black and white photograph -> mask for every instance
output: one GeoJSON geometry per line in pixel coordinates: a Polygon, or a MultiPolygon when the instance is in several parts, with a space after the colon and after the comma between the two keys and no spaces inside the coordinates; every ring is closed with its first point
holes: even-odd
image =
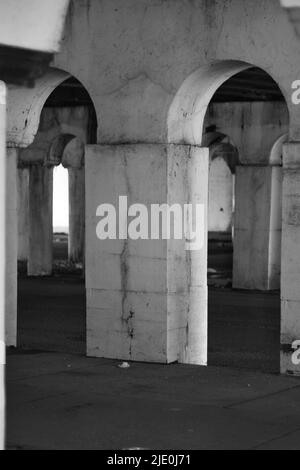
{"type": "Polygon", "coordinates": [[[0,450],[98,450],[100,468],[188,468],[200,463],[199,451],[300,450],[300,0],[0,0],[0,450]]]}

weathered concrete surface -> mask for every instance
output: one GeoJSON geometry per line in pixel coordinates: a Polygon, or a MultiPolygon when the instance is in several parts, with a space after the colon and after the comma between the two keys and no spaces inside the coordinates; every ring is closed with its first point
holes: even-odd
{"type": "Polygon", "coordinates": [[[24,167],[18,169],[17,181],[18,191],[18,211],[17,215],[18,231],[18,260],[23,261],[28,261],[29,239],[29,169],[24,167]]]}
{"type": "Polygon", "coordinates": [[[19,151],[19,160],[22,165],[29,165],[39,163],[46,163],[54,165],[58,165],[62,160],[65,147],[67,143],[75,137],[84,143],[87,141],[89,118],[88,108],[84,106],[77,106],[79,107],[44,108],[39,116],[38,126],[34,140],[32,144],[19,151]]]}
{"type": "Polygon", "coordinates": [[[84,261],[85,236],[85,168],[78,169],[74,168],[68,168],[69,180],[69,229],[68,252],[68,257],[70,261],[76,263],[84,261]]]}
{"type": "Polygon", "coordinates": [[[118,363],[112,360],[94,359],[71,355],[28,351],[24,354],[19,352],[9,355],[7,372],[8,397],[7,448],[16,450],[105,449],[115,450],[136,447],[151,449],[299,449],[300,417],[299,395],[300,383],[298,379],[213,367],[207,368],[183,365],[132,364],[129,369],[123,370],[117,367],[118,363]]]}
{"type": "Polygon", "coordinates": [[[232,228],[233,208],[234,177],[226,161],[220,156],[210,162],[209,173],[208,222],[208,232],[231,232],[232,228]]]}
{"type": "MultiPolygon", "coordinates": [[[[216,89],[234,74],[255,65],[267,71],[278,83],[288,105],[290,117],[290,139],[300,140],[300,107],[293,104],[291,83],[300,76],[300,52],[299,43],[285,13],[278,2],[265,0],[259,2],[234,0],[208,2],[203,0],[183,2],[179,0],[156,0],[152,2],[137,0],[83,0],[72,2],[68,18],[63,48],[53,62],[55,68],[29,92],[16,89],[10,92],[8,141],[14,145],[29,145],[37,132],[40,112],[46,99],[54,88],[71,74],[81,81],[88,91],[94,103],[98,121],[98,141],[103,144],[138,143],[157,145],[176,144],[201,145],[203,126],[208,105],[216,89]]],[[[161,269],[157,267],[159,260],[149,267],[150,272],[160,271],[157,276],[143,278],[142,286],[161,281],[161,269]]],[[[251,159],[246,163],[253,164],[252,155],[260,159],[265,165],[265,154],[260,147],[240,157],[251,159]]],[[[203,285],[203,292],[196,303],[200,309],[202,318],[206,316],[205,289],[203,285]]],[[[270,130],[267,141],[272,133],[272,123],[268,120],[272,113],[261,114],[270,130]]],[[[128,349],[128,342],[124,345],[120,339],[120,348],[128,349]]],[[[263,142],[264,132],[260,132],[258,142],[263,142]]],[[[285,262],[287,266],[290,255],[288,248],[285,262]]],[[[295,299],[287,297],[290,307],[295,299]]],[[[184,338],[180,340],[183,345],[186,332],[181,328],[184,338]]],[[[172,340],[167,345],[174,351],[172,340]]],[[[95,269],[92,263],[88,268],[91,272],[95,269]]],[[[175,328],[175,343],[179,331],[175,328]]],[[[181,309],[180,302],[176,302],[176,308],[181,309]]],[[[143,268],[144,275],[147,269],[146,262],[143,268]]],[[[293,281],[299,283],[299,278],[295,277],[293,281]]],[[[284,127],[286,123],[286,112],[284,118],[284,127]]]]}
{"type": "Polygon", "coordinates": [[[6,209],[6,282],[5,291],[6,289],[5,300],[6,344],[8,346],[16,346],[17,336],[17,263],[18,241],[17,197],[17,161],[18,155],[17,150],[8,148],[7,150],[6,167],[6,182],[7,186],[6,209]]]}
{"type": "MultiPolygon", "coordinates": [[[[282,136],[288,132],[289,126],[289,118],[288,107],[285,102],[278,102],[254,102],[210,103],[205,116],[204,125],[204,129],[211,125],[216,126],[219,132],[225,134],[235,146],[238,152],[239,160],[241,164],[253,164],[268,165],[269,163],[281,165],[281,161],[274,161],[270,162],[271,151],[276,141],[282,136]]],[[[282,142],[278,142],[278,147],[282,152],[282,142]]]]}
{"type": "MultiPolygon", "coordinates": [[[[258,66],[265,70],[277,81],[288,103],[291,120],[291,136],[295,139],[299,134],[299,107],[293,104],[290,98],[292,93],[291,83],[300,76],[299,43],[292,26],[279,3],[269,0],[258,2],[233,0],[208,2],[203,0],[183,2],[179,0],[157,0],[153,2],[134,0],[85,0],[72,2],[67,20],[64,40],[61,51],[55,58],[53,66],[61,70],[54,70],[26,96],[20,96],[13,90],[9,127],[10,141],[29,144],[37,131],[39,114],[47,96],[69,73],[79,79],[87,89],[94,103],[99,124],[98,141],[103,143],[122,142],[166,143],[168,131],[166,124],[169,109],[175,95],[183,83],[194,71],[217,61],[239,61],[241,67],[258,66]],[[14,125],[17,115],[18,125],[14,125]]],[[[229,66],[214,77],[207,73],[208,82],[202,81],[204,94],[207,98],[202,109],[204,118],[206,108],[216,88],[237,70],[229,66]]],[[[197,84],[191,91],[189,100],[192,107],[198,102],[201,89],[197,84]]],[[[179,140],[170,139],[172,143],[183,143],[179,140]]],[[[194,144],[199,142],[190,140],[186,143],[194,144]]]]}
{"type": "Polygon", "coordinates": [[[68,253],[69,261],[76,263],[84,261],[85,235],[85,180],[84,157],[84,141],[78,138],[74,138],[65,147],[61,160],[64,167],[68,169],[69,185],[69,234],[68,253]]]}
{"type": "Polygon", "coordinates": [[[56,56],[55,65],[73,74],[86,85],[95,104],[99,125],[99,141],[106,142],[134,141],[166,142],[166,116],[174,95],[182,83],[195,69],[213,61],[233,59],[260,66],[276,79],[286,97],[291,113],[293,138],[298,132],[296,122],[299,118],[299,108],[291,103],[291,82],[299,77],[299,45],[293,29],[279,3],[269,0],[259,2],[232,0],[224,2],[188,1],[174,0],[150,2],[134,0],[125,3],[121,0],[93,0],[73,3],[67,23],[65,40],[60,54],[56,56]],[[95,55],[91,57],[89,51],[96,47],[95,55]],[[69,50],[77,50],[77,55],[71,55],[69,50]]]}
{"type": "Polygon", "coordinates": [[[53,169],[42,165],[32,165],[29,170],[29,245],[28,268],[28,275],[33,276],[44,275],[48,275],[52,273],[52,234],[53,230],[52,223],[52,205],[53,183],[53,169]]]}
{"type": "Polygon", "coordinates": [[[7,212],[8,206],[6,190],[7,171],[6,160],[7,162],[6,147],[6,86],[4,82],[0,80],[0,225],[2,228],[0,231],[0,450],[3,450],[5,433],[5,361],[6,363],[5,344],[6,338],[5,323],[6,295],[7,297],[6,282],[6,260],[7,238],[7,233],[5,229],[7,217],[7,212]]]}
{"type": "Polygon", "coordinates": [[[290,20],[294,27],[297,34],[300,35],[300,19],[299,10],[300,4],[299,0],[280,0],[281,5],[286,9],[288,15],[290,20]]]}
{"type": "Polygon", "coordinates": [[[2,24],[0,36],[0,43],[7,46],[46,52],[58,51],[69,1],[65,0],[59,0],[53,5],[41,2],[37,0],[28,0],[26,4],[20,4],[17,2],[6,2],[1,4],[0,9],[0,13],[2,20],[2,24]]]}
{"type": "Polygon", "coordinates": [[[300,180],[300,143],[284,144],[284,153],[283,157],[284,165],[283,188],[283,214],[282,237],[282,266],[281,289],[282,306],[281,319],[281,366],[282,372],[290,371],[299,374],[297,366],[293,365],[290,360],[292,342],[300,339],[300,292],[299,288],[300,266],[299,252],[300,234],[299,230],[300,222],[299,190],[300,180]]]}
{"type": "Polygon", "coordinates": [[[88,355],[160,362],[171,362],[176,361],[206,363],[207,351],[207,279],[206,275],[207,257],[207,215],[208,151],[197,147],[164,145],[139,145],[99,146],[86,147],[86,238],[87,333],[88,355]],[[185,240],[150,240],[99,240],[96,235],[96,227],[99,219],[96,215],[98,205],[107,202],[118,208],[120,195],[128,196],[128,206],[134,203],[145,204],[149,211],[151,204],[167,204],[202,203],[205,210],[204,221],[200,224],[203,235],[203,244],[198,251],[186,251],[185,240]]]}
{"type": "Polygon", "coordinates": [[[19,188],[19,259],[28,259],[29,274],[33,275],[48,274],[53,270],[50,266],[52,254],[52,238],[50,238],[50,215],[49,211],[52,211],[52,183],[46,184],[47,175],[51,170],[42,165],[59,165],[62,161],[64,166],[70,168],[70,225],[71,229],[70,240],[70,258],[74,261],[82,261],[84,248],[84,169],[80,170],[84,163],[84,143],[88,139],[89,127],[89,110],[85,105],[72,108],[43,108],[37,134],[33,143],[25,149],[19,150],[20,177],[19,188]],[[30,185],[31,205],[39,204],[38,200],[43,200],[44,204],[48,204],[45,214],[40,214],[40,208],[36,209],[35,216],[31,209],[26,210],[28,185],[30,185]],[[31,241],[30,250],[26,246],[30,237],[29,232],[33,233],[40,224],[38,238],[31,241]],[[32,175],[37,172],[36,165],[40,165],[41,178],[43,173],[46,179],[42,182],[38,178],[34,180],[32,175]],[[30,182],[26,181],[28,171],[31,176],[30,182]],[[45,186],[50,184],[48,194],[45,186]],[[28,217],[28,210],[32,211],[28,217]]]}
{"type": "Polygon", "coordinates": [[[233,286],[236,288],[266,290],[280,289],[281,238],[281,224],[282,168],[278,167],[244,166],[238,166],[236,172],[234,243],[233,286]]]}
{"type": "Polygon", "coordinates": [[[9,90],[7,106],[7,145],[19,147],[27,147],[33,142],[39,128],[42,109],[47,99],[54,89],[70,76],[69,74],[60,70],[50,70],[43,77],[35,81],[35,86],[31,88],[17,87],[13,87],[9,90]]]}

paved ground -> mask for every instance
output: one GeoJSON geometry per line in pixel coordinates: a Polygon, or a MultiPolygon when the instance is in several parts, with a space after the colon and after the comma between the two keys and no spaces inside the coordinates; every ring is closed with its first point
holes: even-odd
{"type": "MultiPolygon", "coordinates": [[[[8,390],[7,445],[8,449],[119,449],[133,447],[155,449],[300,449],[300,379],[264,374],[260,372],[277,372],[279,363],[278,355],[280,307],[278,293],[266,294],[211,288],[209,292],[209,368],[175,365],[132,364],[129,369],[119,369],[117,361],[85,358],[85,299],[84,280],[78,275],[61,275],[48,278],[32,279],[21,276],[19,280],[18,319],[19,324],[18,339],[22,349],[10,351],[8,357],[7,378],[8,390]],[[230,367],[215,367],[223,364],[230,367]]],[[[211,267],[230,269],[230,256],[220,249],[220,254],[212,253],[211,267]]]]}
{"type": "Polygon", "coordinates": [[[18,344],[24,348],[49,350],[85,354],[85,291],[84,280],[78,275],[66,275],[41,278],[31,278],[21,277],[18,281],[18,344]]]}
{"type": "Polygon", "coordinates": [[[135,363],[128,369],[119,369],[116,361],[84,358],[79,355],[57,353],[15,352],[8,355],[7,382],[8,386],[7,449],[53,449],[119,449],[136,447],[154,449],[300,449],[300,379],[276,376],[254,372],[212,367],[207,368],[178,365],[167,366],[135,363]]]}
{"type": "MultiPolygon", "coordinates": [[[[279,295],[211,288],[209,294],[208,332],[209,336],[209,364],[230,366],[254,369],[269,372],[279,372],[279,344],[280,310],[279,295]]],[[[85,297],[84,280],[79,276],[66,275],[49,278],[19,278],[18,307],[18,344],[24,348],[84,354],[85,350],[85,297]]]]}

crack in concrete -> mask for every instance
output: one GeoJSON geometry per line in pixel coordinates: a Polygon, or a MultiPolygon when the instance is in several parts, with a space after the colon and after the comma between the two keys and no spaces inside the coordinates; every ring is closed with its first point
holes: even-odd
{"type": "Polygon", "coordinates": [[[278,440],[289,436],[295,433],[300,431],[300,427],[295,428],[295,429],[285,433],[281,434],[278,436],[264,441],[257,445],[250,448],[249,450],[256,450],[267,444],[278,441],[278,440]]]}
{"type": "MultiPolygon", "coordinates": [[[[122,300],[122,323],[126,325],[127,334],[129,338],[129,357],[132,358],[132,341],[134,337],[134,330],[133,321],[135,313],[131,309],[128,316],[126,312],[128,306],[126,305],[128,292],[128,275],[129,271],[128,258],[129,253],[128,244],[128,239],[125,239],[123,248],[120,257],[121,280],[122,300]]],[[[131,193],[130,182],[128,177],[127,168],[127,157],[125,153],[123,157],[124,163],[124,172],[126,183],[127,192],[127,196],[130,197],[131,193]]]]}
{"type": "Polygon", "coordinates": [[[245,400],[240,402],[229,404],[231,405],[226,405],[222,408],[227,409],[233,409],[236,407],[241,406],[245,404],[254,402],[260,400],[262,400],[266,398],[271,397],[284,393],[288,392],[295,389],[300,388],[300,383],[299,385],[295,385],[291,387],[289,387],[285,389],[263,395],[250,399],[245,400]]]}

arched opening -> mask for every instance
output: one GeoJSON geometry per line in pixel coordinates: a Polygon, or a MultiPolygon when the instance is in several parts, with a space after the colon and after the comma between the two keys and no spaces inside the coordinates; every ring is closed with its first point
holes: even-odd
{"type": "Polygon", "coordinates": [[[36,135],[31,145],[19,152],[19,247],[23,247],[22,257],[19,261],[18,306],[18,345],[25,348],[82,353],[86,352],[84,262],[85,202],[85,183],[84,154],[85,144],[95,143],[97,124],[95,110],[91,99],[82,84],[71,76],[60,83],[49,95],[42,108],[36,135]]]}
{"type": "Polygon", "coordinates": [[[209,150],[208,218],[208,285],[216,285],[225,286],[232,279],[233,257],[234,219],[235,195],[235,171],[239,161],[238,152],[235,146],[231,143],[229,138],[223,134],[217,133],[209,133],[204,136],[209,150]]]}
{"type": "Polygon", "coordinates": [[[208,188],[207,214],[205,231],[209,237],[208,267],[209,287],[207,304],[204,283],[204,274],[201,268],[207,259],[207,246],[191,255],[191,267],[198,265],[200,269],[192,269],[191,286],[202,286],[197,303],[192,299],[193,303],[189,310],[193,325],[199,324],[200,334],[194,336],[194,350],[207,340],[207,353],[193,359],[196,363],[219,365],[243,367],[275,372],[279,372],[280,330],[280,280],[281,200],[282,167],[278,155],[289,126],[288,108],[283,95],[278,85],[269,74],[253,65],[237,61],[226,61],[212,64],[195,71],[181,86],[170,108],[168,118],[168,139],[170,143],[204,147],[208,148],[207,176],[208,188]],[[211,243],[212,236],[218,235],[213,250],[211,243]],[[229,221],[230,206],[233,210],[232,225],[229,221]]]}
{"type": "Polygon", "coordinates": [[[57,180],[53,182],[53,260],[54,262],[53,267],[55,271],[83,272],[84,253],[85,211],[85,190],[84,157],[84,143],[80,138],[69,134],[61,134],[55,139],[50,148],[49,155],[49,161],[54,165],[54,179],[57,174],[57,180]]]}

